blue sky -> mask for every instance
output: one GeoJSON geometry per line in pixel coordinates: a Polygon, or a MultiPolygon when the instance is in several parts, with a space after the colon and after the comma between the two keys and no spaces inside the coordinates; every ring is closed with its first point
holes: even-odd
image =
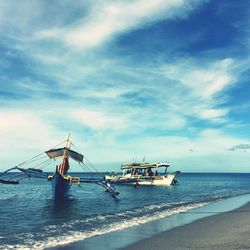
{"type": "Polygon", "coordinates": [[[0,5],[0,85],[0,132],[1,140],[0,169],[8,168],[64,140],[70,130],[75,144],[95,166],[102,170],[118,169],[121,163],[133,160],[141,161],[145,156],[147,161],[170,161],[172,170],[208,172],[250,172],[250,139],[249,126],[250,90],[249,77],[250,13],[248,0],[210,0],[157,0],[113,1],[109,0],[83,1],[63,1],[1,0],[0,5]]]}

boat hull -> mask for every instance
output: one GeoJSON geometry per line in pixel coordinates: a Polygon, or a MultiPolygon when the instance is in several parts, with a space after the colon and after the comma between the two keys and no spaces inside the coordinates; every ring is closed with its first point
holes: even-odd
{"type": "Polygon", "coordinates": [[[106,180],[112,183],[121,184],[134,184],[136,183],[138,178],[131,177],[127,178],[129,177],[119,176],[110,176],[106,175],[105,177],[105,181],[106,180]]]}
{"type": "Polygon", "coordinates": [[[66,179],[57,171],[56,171],[52,179],[51,178],[52,186],[52,194],[55,199],[59,199],[64,198],[67,196],[71,186],[71,182],[70,181],[66,179]]]}
{"type": "Polygon", "coordinates": [[[163,186],[169,186],[174,184],[174,180],[176,175],[174,174],[169,174],[165,176],[150,177],[146,178],[140,178],[138,182],[139,185],[146,185],[163,186]]]}

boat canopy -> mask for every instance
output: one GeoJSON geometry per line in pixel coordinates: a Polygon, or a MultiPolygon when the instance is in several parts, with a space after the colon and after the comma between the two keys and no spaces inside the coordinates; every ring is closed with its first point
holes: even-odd
{"type": "Polygon", "coordinates": [[[74,160],[78,162],[83,162],[83,155],[66,147],[63,148],[53,149],[46,151],[46,153],[49,157],[50,158],[56,159],[60,158],[65,154],[67,155],[74,160]]]}
{"type": "Polygon", "coordinates": [[[171,165],[165,162],[163,163],[136,163],[126,164],[122,164],[121,169],[144,169],[153,168],[166,167],[166,168],[170,166],[171,165]]]}

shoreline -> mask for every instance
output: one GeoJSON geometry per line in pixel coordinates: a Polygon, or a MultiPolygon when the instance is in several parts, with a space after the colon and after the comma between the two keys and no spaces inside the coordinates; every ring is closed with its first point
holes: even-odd
{"type": "MultiPolygon", "coordinates": [[[[240,245],[242,240],[245,239],[242,244],[248,241],[244,238],[250,233],[250,228],[247,223],[250,225],[250,195],[243,195],[210,203],[202,207],[191,210],[187,212],[177,214],[163,219],[157,220],[133,227],[89,238],[76,242],[61,246],[46,249],[55,250],[66,250],[70,249],[75,250],[83,249],[92,250],[97,248],[105,250],[110,249],[125,249],[129,250],[138,249],[162,249],[166,248],[173,249],[214,249],[231,249],[228,244],[238,246],[242,249],[246,245],[240,245]],[[235,232],[227,231],[234,225],[235,232]],[[239,233],[244,229],[245,234],[240,237],[239,233]],[[234,243],[229,240],[234,238],[234,243]],[[215,234],[210,236],[209,232],[215,234]],[[214,230],[205,230],[208,228],[214,230]],[[224,237],[228,234],[228,238],[224,237]]],[[[248,247],[250,244],[250,239],[248,243],[248,247]]]]}
{"type": "Polygon", "coordinates": [[[119,248],[125,250],[145,250],[168,249],[173,249],[177,250],[186,249],[208,249],[206,250],[215,249],[225,250],[232,249],[250,249],[250,241],[249,237],[250,231],[250,201],[247,204],[234,210],[202,218],[191,223],[180,226],[158,234],[152,237],[132,244],[126,247],[119,248]]]}

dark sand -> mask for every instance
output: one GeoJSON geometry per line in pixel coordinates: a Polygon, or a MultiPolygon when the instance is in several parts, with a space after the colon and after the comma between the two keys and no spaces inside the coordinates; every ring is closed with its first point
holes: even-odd
{"type": "Polygon", "coordinates": [[[216,249],[220,250],[237,249],[250,249],[250,202],[244,206],[232,211],[214,215],[200,219],[191,223],[157,234],[151,238],[140,241],[122,249],[132,250],[134,249],[138,250],[142,249],[146,250],[163,249],[216,249]]]}

